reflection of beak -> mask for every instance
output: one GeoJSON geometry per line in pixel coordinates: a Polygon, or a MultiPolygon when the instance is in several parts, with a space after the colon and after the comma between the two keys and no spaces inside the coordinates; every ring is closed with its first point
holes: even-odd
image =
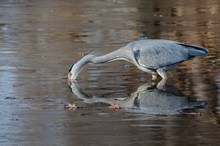
{"type": "Polygon", "coordinates": [[[73,83],[71,82],[76,82],[76,80],[74,79],[72,79],[72,74],[70,73],[68,73],[68,84],[71,85],[73,83]]]}

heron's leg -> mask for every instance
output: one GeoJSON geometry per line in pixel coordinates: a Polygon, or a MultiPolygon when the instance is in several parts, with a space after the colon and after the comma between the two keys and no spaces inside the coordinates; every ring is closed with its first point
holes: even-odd
{"type": "Polygon", "coordinates": [[[156,89],[163,90],[164,89],[167,81],[167,79],[163,79],[159,82],[158,83],[156,87],[158,88],[156,89]]]}
{"type": "Polygon", "coordinates": [[[155,81],[157,78],[157,74],[152,74],[152,81],[155,81]]]}
{"type": "Polygon", "coordinates": [[[156,70],[157,72],[163,79],[167,79],[167,76],[165,71],[161,68],[160,68],[156,70]]]}

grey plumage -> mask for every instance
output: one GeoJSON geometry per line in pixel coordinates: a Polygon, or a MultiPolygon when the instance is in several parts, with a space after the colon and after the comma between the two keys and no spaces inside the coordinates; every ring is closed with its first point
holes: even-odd
{"type": "Polygon", "coordinates": [[[149,39],[147,40],[141,40],[130,43],[129,43],[127,47],[132,48],[133,48],[134,56],[139,65],[145,68],[156,71],[157,69],[162,68],[166,68],[177,64],[185,60],[187,60],[196,56],[198,56],[205,55],[208,51],[204,48],[196,46],[189,45],[173,41],[165,40],[155,40],[149,39]]]}
{"type": "Polygon", "coordinates": [[[123,60],[128,61],[132,63],[142,70],[146,72],[151,73],[154,79],[157,73],[163,78],[167,78],[165,71],[172,69],[174,69],[177,65],[183,61],[190,59],[197,56],[201,56],[207,54],[208,50],[202,47],[198,46],[190,45],[174,41],[167,40],[153,39],[141,39],[143,40],[134,41],[119,49],[105,55],[99,56],[93,53],[90,53],[86,55],[80,60],[70,68],[68,75],[68,80],[75,80],[85,64],[89,63],[93,63],[95,64],[100,63],[104,63],[119,60],[123,60]]]}
{"type": "Polygon", "coordinates": [[[183,112],[183,110],[190,109],[204,108],[208,105],[206,101],[190,101],[187,97],[182,95],[175,87],[175,86],[170,85],[166,85],[166,80],[162,80],[156,85],[151,85],[150,83],[146,83],[142,85],[134,92],[129,96],[128,97],[114,98],[105,98],[101,96],[98,97],[94,96],[90,96],[84,92],[83,91],[79,86],[77,83],[71,83],[70,86],[71,89],[74,94],[75,95],[86,103],[104,103],[112,105],[117,105],[123,109],[128,111],[129,112],[133,112],[151,114],[158,114],[162,115],[173,114],[178,114],[183,112]]]}

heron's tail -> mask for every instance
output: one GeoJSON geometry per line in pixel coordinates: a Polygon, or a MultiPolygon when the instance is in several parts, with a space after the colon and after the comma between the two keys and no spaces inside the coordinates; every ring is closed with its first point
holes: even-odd
{"type": "Polygon", "coordinates": [[[182,46],[187,47],[189,48],[189,52],[191,57],[200,56],[206,55],[208,52],[209,51],[205,48],[198,46],[183,44],[181,44],[182,46]]]}
{"type": "Polygon", "coordinates": [[[205,101],[196,101],[194,102],[189,102],[189,106],[191,109],[195,109],[206,108],[207,106],[207,102],[205,101]]]}

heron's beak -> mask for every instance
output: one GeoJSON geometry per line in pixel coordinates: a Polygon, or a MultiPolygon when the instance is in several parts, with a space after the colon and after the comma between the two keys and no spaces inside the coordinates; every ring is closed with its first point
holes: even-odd
{"type": "Polygon", "coordinates": [[[72,74],[70,73],[68,73],[68,81],[69,83],[72,79],[71,80],[72,74]]]}

